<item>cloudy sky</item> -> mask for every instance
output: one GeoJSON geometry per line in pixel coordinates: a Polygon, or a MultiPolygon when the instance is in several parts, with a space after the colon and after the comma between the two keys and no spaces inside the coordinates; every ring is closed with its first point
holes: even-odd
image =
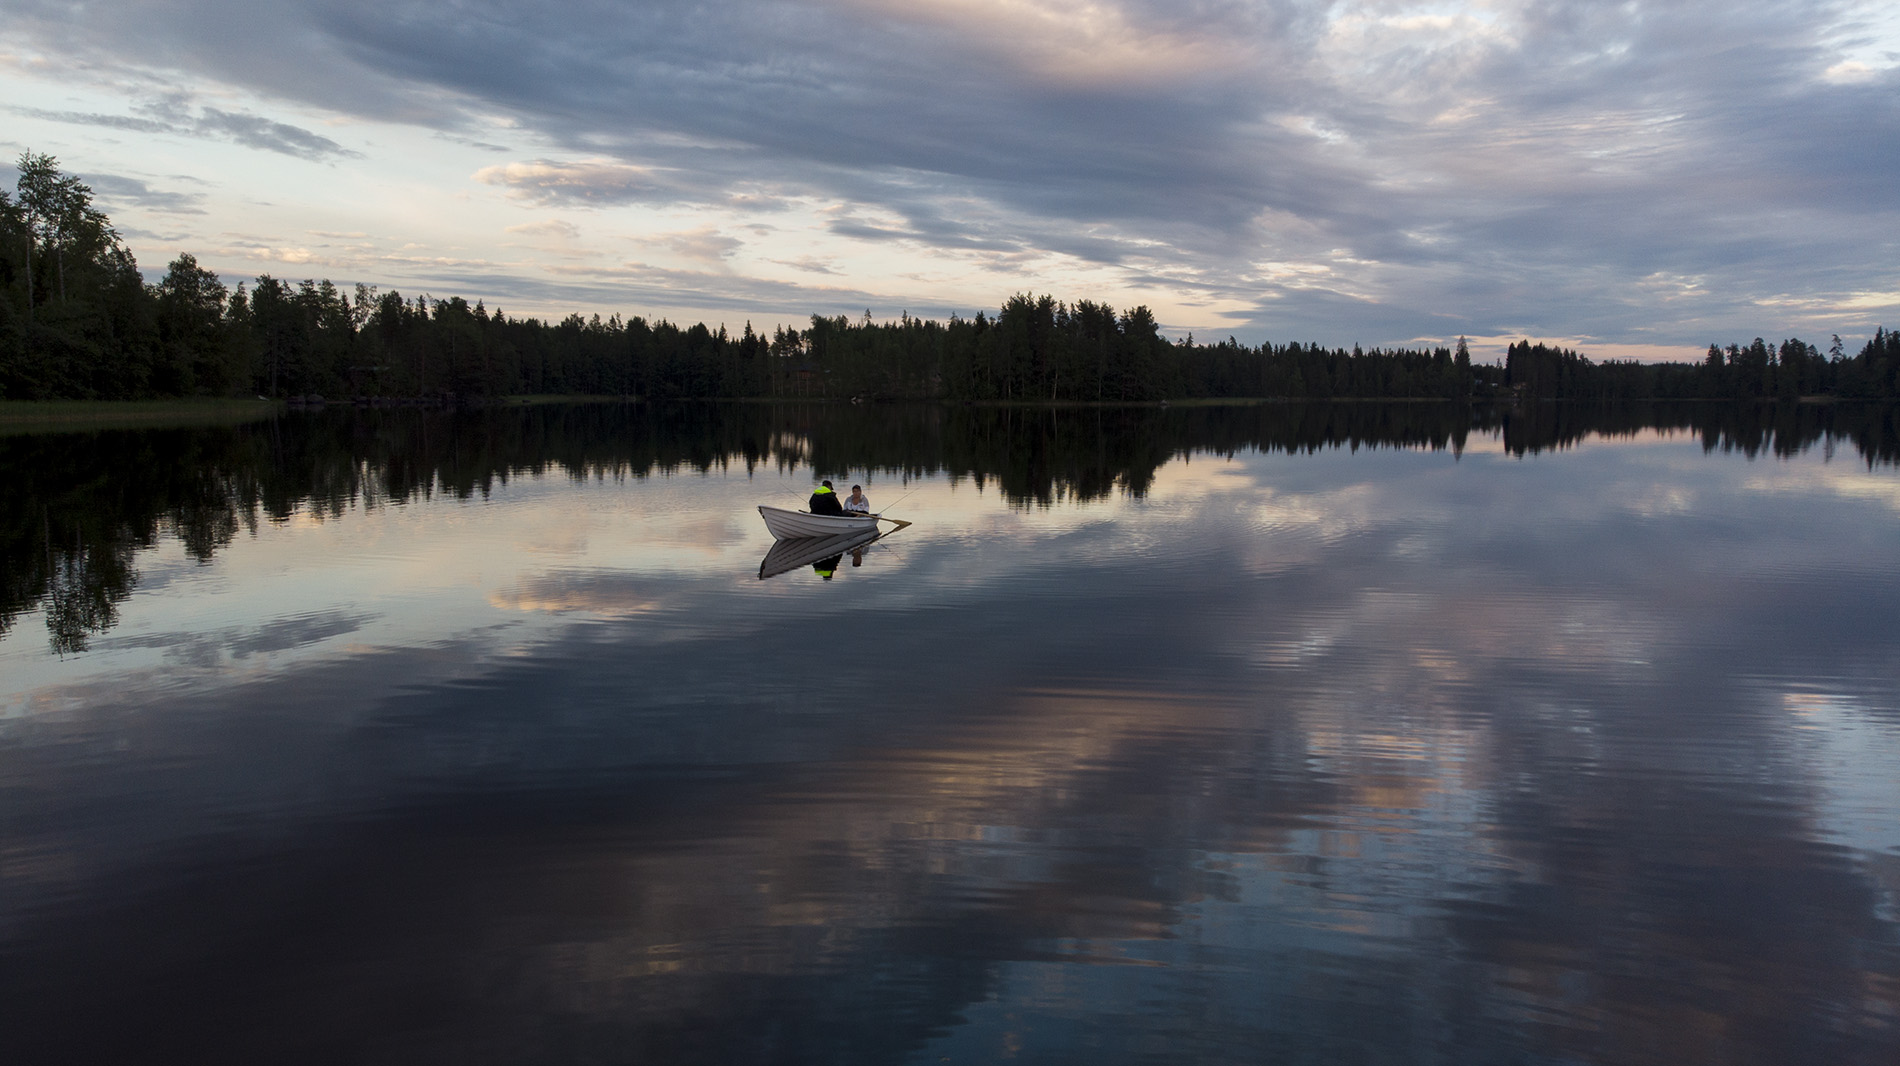
{"type": "Polygon", "coordinates": [[[88,181],[149,273],[186,250],[233,282],[265,273],[482,299],[515,315],[611,312],[762,326],[815,314],[968,316],[1020,291],[1152,306],[1172,335],[1373,344],[1530,336],[1573,343],[1594,356],[1693,357],[1700,346],[1761,335],[1856,339],[1900,320],[1900,12],[1890,0],[1685,2],[1314,0],[441,0],[0,0],[0,151],[47,151],[88,181]]]}

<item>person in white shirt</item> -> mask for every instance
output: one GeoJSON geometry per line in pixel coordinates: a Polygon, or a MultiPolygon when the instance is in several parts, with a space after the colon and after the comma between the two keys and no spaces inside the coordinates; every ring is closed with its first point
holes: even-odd
{"type": "Polygon", "coordinates": [[[846,512],[866,514],[870,513],[868,497],[864,495],[860,485],[853,485],[850,496],[843,501],[843,505],[846,512]]]}

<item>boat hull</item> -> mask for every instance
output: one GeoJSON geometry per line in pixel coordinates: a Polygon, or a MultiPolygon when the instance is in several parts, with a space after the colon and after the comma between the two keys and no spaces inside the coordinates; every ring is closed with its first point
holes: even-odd
{"type": "Polygon", "coordinates": [[[830,516],[761,505],[758,509],[768,529],[777,540],[830,536],[876,529],[878,518],[870,515],[830,516]]]}

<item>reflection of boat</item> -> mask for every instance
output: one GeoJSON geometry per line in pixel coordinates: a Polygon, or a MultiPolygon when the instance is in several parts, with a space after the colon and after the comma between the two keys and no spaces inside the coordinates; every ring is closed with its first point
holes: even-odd
{"type": "Polygon", "coordinates": [[[778,539],[825,537],[846,533],[876,531],[878,518],[874,515],[850,515],[842,516],[816,515],[806,512],[761,505],[758,509],[770,532],[778,539]]]}
{"type": "Polygon", "coordinates": [[[879,532],[874,523],[869,527],[825,537],[790,538],[777,540],[761,561],[759,573],[760,579],[770,578],[794,569],[843,555],[847,552],[866,546],[879,538],[879,532]]]}

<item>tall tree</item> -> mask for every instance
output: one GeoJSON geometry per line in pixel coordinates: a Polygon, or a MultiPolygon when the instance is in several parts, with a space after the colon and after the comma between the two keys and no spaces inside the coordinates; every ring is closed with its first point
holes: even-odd
{"type": "MultiPolygon", "coordinates": [[[[117,240],[106,216],[92,206],[92,189],[74,176],[62,174],[53,156],[23,152],[17,161],[19,202],[27,220],[30,240],[53,253],[58,294],[62,304],[66,301],[65,268],[68,252],[80,255],[94,254],[117,240]]],[[[28,245],[29,286],[31,282],[33,247],[28,245]]]]}
{"type": "Polygon", "coordinates": [[[232,365],[230,346],[226,343],[224,323],[229,295],[217,273],[199,266],[194,256],[186,252],[173,261],[154,291],[158,305],[157,320],[160,346],[155,377],[160,391],[183,393],[205,391],[220,395],[228,393],[239,381],[239,368],[232,365]]]}

